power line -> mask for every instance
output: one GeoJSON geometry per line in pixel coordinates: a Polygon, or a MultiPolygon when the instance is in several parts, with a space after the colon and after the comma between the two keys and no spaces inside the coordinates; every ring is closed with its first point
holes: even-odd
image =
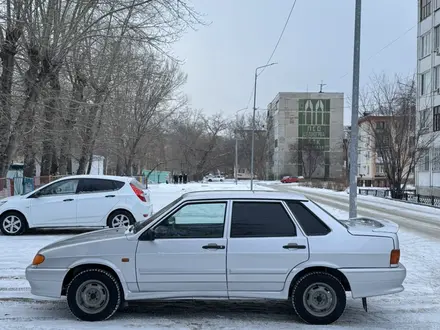
{"type": "MultiPolygon", "coordinates": [[[[295,7],[297,2],[297,0],[294,0],[288,16],[285,23],[281,33],[275,46],[267,62],[266,61],[266,65],[268,65],[272,59],[278,47],[283,36],[287,26],[290,20],[290,18],[295,7]]],[[[263,68],[263,70],[258,74],[260,75],[264,72],[265,68],[263,68]]]]}
{"type": "MultiPolygon", "coordinates": [[[[392,45],[403,37],[415,28],[418,25],[415,25],[408,29],[402,34],[401,35],[390,42],[377,52],[369,57],[365,62],[367,62],[373,58],[392,45]]],[[[340,77],[340,79],[341,79],[347,76],[350,72],[347,72],[347,73],[340,77]]]]}
{"type": "MultiPolygon", "coordinates": [[[[275,46],[267,62],[266,61],[266,65],[268,65],[272,59],[280,43],[286,29],[291,17],[293,11],[296,5],[297,1],[298,0],[294,0],[294,1],[291,7],[290,11],[283,28],[275,46]]],[[[254,91],[252,87],[252,89],[250,95],[250,96],[247,103],[246,108],[249,108],[250,103],[252,99],[254,91]]],[[[261,75],[264,71],[267,68],[262,68],[264,69],[257,75],[261,75]]]]}

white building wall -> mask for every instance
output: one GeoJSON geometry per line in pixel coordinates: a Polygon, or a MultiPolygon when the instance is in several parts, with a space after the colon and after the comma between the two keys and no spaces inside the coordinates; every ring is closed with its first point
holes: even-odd
{"type": "MultiPolygon", "coordinates": [[[[440,64],[440,52],[437,53],[435,47],[435,32],[434,28],[440,24],[440,10],[436,6],[439,0],[433,0],[431,3],[431,15],[423,20],[418,22],[417,45],[417,111],[419,112],[429,108],[428,117],[431,124],[427,126],[429,131],[425,137],[431,139],[436,138],[429,152],[430,156],[429,172],[417,165],[416,172],[415,178],[417,193],[427,195],[435,195],[440,196],[440,173],[433,172],[433,162],[439,162],[440,159],[433,159],[434,154],[433,149],[440,147],[440,141],[439,132],[433,132],[433,107],[440,106],[440,93],[434,90],[434,68],[440,64]],[[427,92],[424,96],[420,95],[421,89],[421,74],[431,71],[431,83],[427,92]],[[426,56],[421,58],[421,39],[426,33],[430,33],[430,42],[431,46],[430,53],[426,56]]],[[[420,2],[419,0],[417,9],[419,21],[420,19],[420,2]]],[[[417,119],[419,125],[420,118],[418,113],[417,119]]]]}

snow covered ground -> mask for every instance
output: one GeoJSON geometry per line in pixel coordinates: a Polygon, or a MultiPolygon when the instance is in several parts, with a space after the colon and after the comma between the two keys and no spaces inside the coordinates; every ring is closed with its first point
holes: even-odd
{"type": "MultiPolygon", "coordinates": [[[[302,324],[296,317],[287,303],[215,302],[153,302],[131,307],[125,312],[116,314],[110,321],[93,324],[77,321],[71,316],[64,301],[55,301],[32,296],[24,276],[24,269],[31,261],[38,249],[51,242],[79,233],[70,231],[41,231],[36,233],[17,237],[0,236],[0,245],[5,253],[0,259],[0,329],[87,329],[130,329],[134,328],[151,329],[289,329],[304,329],[313,327],[302,324]]],[[[398,294],[369,299],[369,313],[364,313],[360,300],[348,299],[346,312],[338,322],[328,327],[314,327],[321,329],[440,329],[440,302],[437,298],[440,294],[440,271],[437,267],[440,263],[440,240],[422,236],[402,228],[400,233],[402,260],[408,271],[404,292],[398,294]]],[[[248,189],[249,182],[241,182],[237,185],[226,182],[222,183],[176,185],[151,185],[151,197],[156,211],[186,191],[220,189],[248,189]]],[[[346,212],[323,205],[328,210],[339,217],[347,217],[346,212]]],[[[256,184],[256,189],[271,189],[256,184]]],[[[417,212],[423,212],[424,208],[417,212]]]]}

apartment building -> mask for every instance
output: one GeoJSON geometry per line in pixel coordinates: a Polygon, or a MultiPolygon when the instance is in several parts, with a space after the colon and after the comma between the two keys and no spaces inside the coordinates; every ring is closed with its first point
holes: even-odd
{"type": "Polygon", "coordinates": [[[432,146],[425,152],[424,156],[416,168],[415,182],[418,193],[426,195],[433,195],[440,196],[440,139],[438,135],[440,135],[440,0],[418,0],[418,13],[417,50],[418,54],[417,65],[417,98],[418,124],[422,126],[427,130],[424,139],[433,140],[432,146]]]}
{"type": "Polygon", "coordinates": [[[344,101],[344,93],[337,93],[283,92],[278,94],[268,106],[267,119],[268,141],[268,166],[269,176],[279,179],[285,175],[306,175],[307,169],[303,161],[292,152],[292,146],[311,141],[323,155],[317,159],[318,165],[313,172],[312,178],[341,178],[343,174],[343,144],[344,128],[343,123],[344,101]]]}

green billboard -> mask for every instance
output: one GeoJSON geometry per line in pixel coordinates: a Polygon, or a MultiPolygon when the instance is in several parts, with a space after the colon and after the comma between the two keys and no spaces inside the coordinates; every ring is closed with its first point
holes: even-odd
{"type": "MultiPolygon", "coordinates": [[[[299,102],[298,137],[299,153],[298,157],[303,157],[302,149],[314,147],[315,150],[323,153],[323,160],[325,167],[324,177],[328,177],[329,173],[330,157],[329,158],[330,146],[330,99],[300,99],[299,102]]],[[[301,164],[299,164],[299,175],[303,175],[304,170],[301,164]]]]}

